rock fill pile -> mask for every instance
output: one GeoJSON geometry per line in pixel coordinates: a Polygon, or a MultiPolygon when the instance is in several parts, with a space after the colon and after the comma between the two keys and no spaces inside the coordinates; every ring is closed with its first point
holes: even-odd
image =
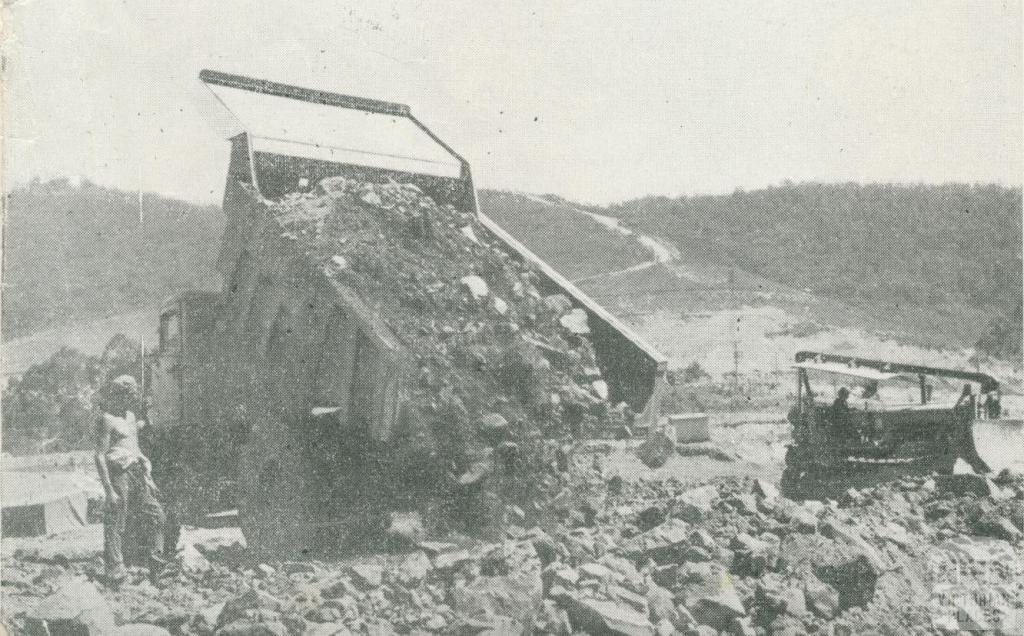
{"type": "MultiPolygon", "coordinates": [[[[841,502],[794,502],[781,497],[772,485],[758,480],[723,481],[695,487],[668,482],[625,483],[619,478],[604,479],[595,471],[577,470],[564,495],[551,503],[557,521],[545,527],[509,525],[502,539],[488,544],[457,536],[447,541],[422,541],[401,553],[337,563],[295,562],[252,564],[240,548],[198,545],[187,548],[156,586],[140,576],[117,591],[98,588],[121,624],[154,624],[175,634],[292,635],[423,633],[472,634],[614,634],[641,635],[935,633],[951,634],[980,629],[1012,631],[1024,615],[1024,556],[1021,539],[1024,516],[1024,483],[1007,475],[993,482],[988,495],[974,489],[986,479],[917,478],[846,494],[841,502]]],[[[52,612],[55,604],[40,597],[61,594],[61,586],[93,586],[87,582],[68,583],[66,576],[88,576],[99,569],[98,563],[60,558],[44,562],[23,554],[4,561],[5,608],[29,607],[10,616],[17,627],[28,625],[39,612],[52,612]]],[[[95,615],[105,616],[94,592],[77,594],[95,615]]]]}
{"type": "Polygon", "coordinates": [[[314,192],[289,194],[269,208],[283,235],[329,277],[350,289],[387,324],[409,353],[403,413],[388,461],[402,470],[391,488],[392,499],[421,510],[430,498],[450,499],[489,480],[478,503],[461,502],[440,517],[473,516],[477,523],[496,520],[503,502],[518,505],[531,515],[555,451],[549,441],[569,435],[584,436],[625,418],[625,405],[613,408],[588,335],[587,315],[562,294],[542,294],[538,274],[470,215],[448,204],[440,205],[414,184],[377,184],[336,177],[323,180],[314,192]],[[502,476],[500,486],[491,478],[497,470],[502,476]]]}

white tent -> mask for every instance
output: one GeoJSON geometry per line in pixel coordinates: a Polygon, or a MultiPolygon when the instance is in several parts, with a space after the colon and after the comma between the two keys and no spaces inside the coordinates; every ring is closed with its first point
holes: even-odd
{"type": "Polygon", "coordinates": [[[49,535],[79,528],[88,524],[88,500],[102,497],[103,490],[97,479],[83,472],[34,472],[4,471],[2,478],[2,526],[4,537],[19,537],[49,535]]]}

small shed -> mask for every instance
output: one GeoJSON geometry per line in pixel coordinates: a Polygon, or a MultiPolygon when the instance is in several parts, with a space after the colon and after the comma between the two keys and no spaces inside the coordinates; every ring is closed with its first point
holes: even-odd
{"type": "Polygon", "coordinates": [[[88,515],[89,500],[102,498],[103,490],[97,479],[83,472],[30,472],[4,471],[2,478],[2,533],[5,538],[40,536],[55,534],[83,527],[89,523],[88,515]]]}
{"type": "Polygon", "coordinates": [[[681,443],[706,442],[710,440],[709,418],[706,413],[682,413],[667,415],[667,421],[674,435],[676,442],[681,443]]]}

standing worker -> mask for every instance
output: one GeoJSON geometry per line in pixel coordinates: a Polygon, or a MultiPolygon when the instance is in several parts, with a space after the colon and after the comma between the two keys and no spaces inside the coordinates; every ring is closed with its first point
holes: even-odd
{"type": "Polygon", "coordinates": [[[104,558],[108,577],[114,582],[120,582],[126,577],[125,552],[126,542],[128,549],[128,564],[148,566],[153,575],[165,563],[161,557],[163,538],[164,512],[155,495],[158,491],[152,479],[150,462],[143,454],[139,446],[138,432],[145,424],[134,412],[139,403],[139,391],[137,382],[131,375],[121,375],[106,386],[101,417],[97,420],[95,459],[100,478],[106,494],[104,541],[104,558]]]}

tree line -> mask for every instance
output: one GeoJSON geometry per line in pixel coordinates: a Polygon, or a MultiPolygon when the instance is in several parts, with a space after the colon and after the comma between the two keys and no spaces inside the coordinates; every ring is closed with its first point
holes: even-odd
{"type": "Polygon", "coordinates": [[[155,307],[167,297],[185,288],[208,286],[213,278],[218,245],[223,226],[223,215],[217,206],[200,206],[165,197],[102,187],[89,182],[58,179],[50,181],[35,180],[10,192],[6,198],[4,226],[4,292],[2,314],[3,340],[8,340],[50,327],[155,307]]]}
{"type": "Polygon", "coordinates": [[[1021,188],[995,185],[944,184],[928,185],[788,183],[749,192],[738,190],[729,195],[646,197],[611,206],[607,212],[637,227],[672,240],[692,257],[733,265],[796,288],[811,290],[815,295],[877,308],[905,307],[948,311],[981,310],[990,322],[973,325],[979,346],[989,353],[1020,360],[1022,276],[1022,227],[1021,188]]]}

